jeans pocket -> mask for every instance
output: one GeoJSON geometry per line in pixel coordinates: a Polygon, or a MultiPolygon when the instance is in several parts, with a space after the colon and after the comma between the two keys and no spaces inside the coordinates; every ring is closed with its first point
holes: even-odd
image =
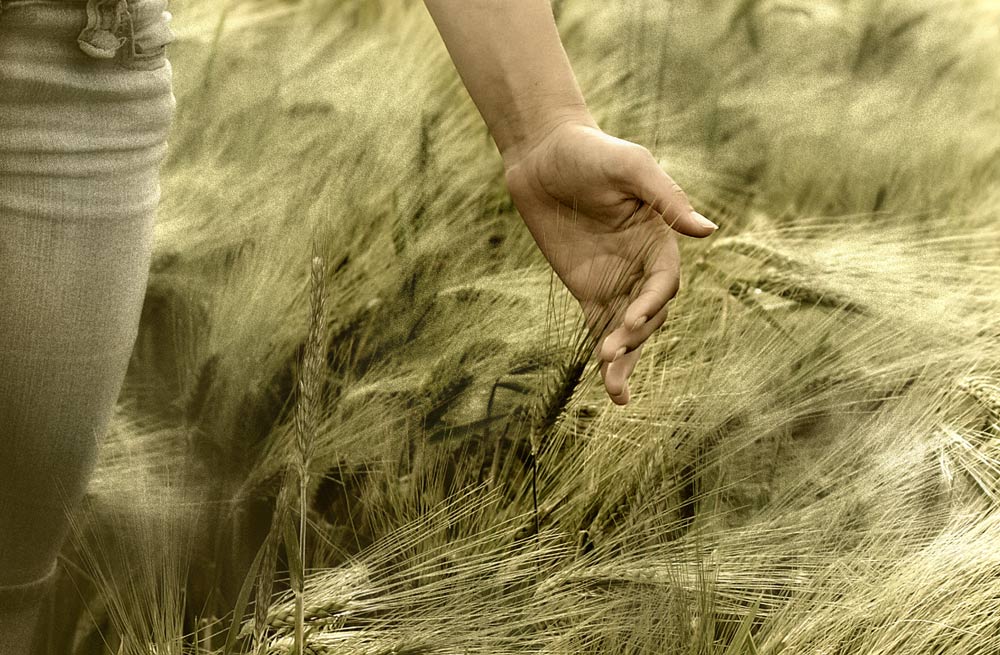
{"type": "Polygon", "coordinates": [[[139,70],[152,70],[160,68],[166,65],[166,48],[174,39],[174,35],[169,25],[171,13],[164,11],[157,19],[146,25],[137,25],[125,46],[121,49],[119,62],[127,68],[139,70]]]}
{"type": "Polygon", "coordinates": [[[122,68],[148,70],[161,68],[166,65],[166,46],[175,38],[169,26],[171,15],[166,9],[166,0],[87,0],[86,7],[87,23],[77,38],[80,48],[89,56],[100,59],[115,59],[122,68]]]}

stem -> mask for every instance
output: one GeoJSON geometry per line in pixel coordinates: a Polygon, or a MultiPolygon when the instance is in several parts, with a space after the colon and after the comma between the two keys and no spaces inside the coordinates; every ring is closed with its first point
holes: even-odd
{"type": "Polygon", "coordinates": [[[540,523],[538,507],[537,488],[538,458],[537,448],[533,445],[532,452],[532,493],[534,517],[535,536],[537,545],[540,547],[540,523]]]}
{"type": "Polygon", "coordinates": [[[304,589],[306,545],[306,499],[308,476],[305,466],[301,466],[299,478],[300,483],[299,496],[299,582],[295,597],[295,611],[296,615],[295,628],[295,643],[297,652],[301,655],[305,655],[304,628],[304,589]]]}

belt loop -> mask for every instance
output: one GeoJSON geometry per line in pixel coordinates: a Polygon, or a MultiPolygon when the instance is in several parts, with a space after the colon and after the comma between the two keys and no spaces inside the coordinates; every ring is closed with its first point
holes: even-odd
{"type": "Polygon", "coordinates": [[[87,0],[87,22],[77,39],[79,46],[83,52],[92,57],[102,59],[113,59],[118,51],[127,41],[132,41],[134,51],[133,26],[127,0],[87,0]],[[121,29],[127,20],[130,37],[120,36],[121,29]]]}

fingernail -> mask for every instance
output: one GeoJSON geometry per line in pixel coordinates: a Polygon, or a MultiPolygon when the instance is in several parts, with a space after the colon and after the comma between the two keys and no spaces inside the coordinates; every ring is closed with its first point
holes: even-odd
{"type": "Polygon", "coordinates": [[[648,320],[648,316],[641,316],[635,320],[632,326],[632,330],[637,330],[648,320]]]}
{"type": "Polygon", "coordinates": [[[705,227],[710,228],[714,230],[718,229],[719,226],[704,216],[697,212],[692,212],[691,216],[700,224],[705,227]]]}
{"type": "Polygon", "coordinates": [[[623,346],[617,350],[613,359],[612,358],[612,362],[615,361],[621,357],[626,352],[626,348],[627,347],[623,346]]]}

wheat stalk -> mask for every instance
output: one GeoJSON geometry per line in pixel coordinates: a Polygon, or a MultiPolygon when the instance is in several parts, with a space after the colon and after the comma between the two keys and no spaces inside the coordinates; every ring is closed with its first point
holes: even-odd
{"type": "Polygon", "coordinates": [[[851,313],[864,314],[868,313],[868,308],[841,292],[825,286],[813,276],[794,270],[782,270],[770,268],[752,282],[752,286],[804,305],[812,305],[844,310],[851,313]]]}
{"type": "MultiPolygon", "coordinates": [[[[254,621],[241,632],[241,636],[245,636],[248,628],[252,629],[253,642],[258,645],[258,652],[263,646],[263,635],[266,628],[271,596],[273,589],[274,574],[280,541],[278,527],[284,524],[290,504],[290,466],[282,471],[280,485],[271,526],[264,543],[260,569],[255,586],[254,621]]],[[[235,622],[241,617],[234,617],[235,622]]]]}
{"type": "Polygon", "coordinates": [[[715,242],[711,248],[712,251],[725,250],[775,266],[789,270],[806,270],[810,268],[808,264],[784,252],[745,235],[739,235],[731,237],[722,238],[715,242]]]}
{"type": "MultiPolygon", "coordinates": [[[[302,619],[309,624],[334,621],[349,611],[360,606],[360,602],[368,593],[371,583],[369,572],[364,566],[355,565],[348,568],[334,570],[322,576],[321,580],[311,586],[310,602],[302,607],[302,619]]],[[[278,607],[269,609],[263,624],[267,629],[282,634],[294,630],[297,624],[299,611],[293,598],[290,602],[282,602],[278,607]]]]}
{"type": "Polygon", "coordinates": [[[961,390],[969,394],[985,409],[990,419],[995,425],[1000,422],[1000,385],[988,378],[976,376],[968,376],[960,381],[958,385],[961,390]]]}
{"type": "Polygon", "coordinates": [[[270,606],[275,567],[285,525],[294,503],[293,480],[298,482],[298,510],[299,518],[297,543],[290,543],[284,538],[286,550],[293,549],[298,552],[288,552],[292,567],[290,581],[295,599],[293,627],[295,627],[297,644],[304,644],[304,591],[309,467],[319,426],[322,393],[326,367],[325,326],[325,262],[322,257],[314,256],[311,263],[309,315],[309,325],[296,389],[298,393],[293,416],[293,424],[295,435],[295,459],[283,468],[271,528],[264,543],[260,571],[256,583],[254,621],[240,632],[240,636],[246,636],[252,626],[253,639],[259,653],[265,652],[267,645],[263,637],[265,630],[273,627],[270,606]]]}
{"type": "Polygon", "coordinates": [[[296,600],[295,640],[297,653],[305,655],[304,620],[304,591],[306,548],[306,532],[309,468],[312,452],[317,435],[321,405],[320,401],[326,364],[325,323],[325,284],[326,270],[324,258],[314,255],[311,265],[310,288],[310,318],[307,338],[304,351],[302,370],[298,386],[299,395],[295,410],[294,420],[299,488],[299,528],[298,543],[299,551],[297,575],[291,576],[296,600]]]}
{"type": "MultiPolygon", "coordinates": [[[[429,655],[433,653],[456,653],[461,652],[454,648],[448,648],[446,644],[432,645],[423,640],[407,639],[377,638],[362,636],[350,631],[338,633],[333,632],[312,636],[304,647],[303,655],[429,655]]],[[[269,647],[268,655],[290,655],[296,652],[294,641],[287,637],[276,639],[269,647]]]]}

